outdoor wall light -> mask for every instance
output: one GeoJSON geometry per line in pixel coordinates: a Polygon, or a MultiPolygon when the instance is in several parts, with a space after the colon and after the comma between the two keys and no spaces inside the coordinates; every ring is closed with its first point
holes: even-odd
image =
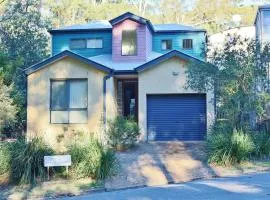
{"type": "Polygon", "coordinates": [[[172,74],[174,76],[178,76],[179,74],[179,72],[177,72],[173,71],[172,74]]]}

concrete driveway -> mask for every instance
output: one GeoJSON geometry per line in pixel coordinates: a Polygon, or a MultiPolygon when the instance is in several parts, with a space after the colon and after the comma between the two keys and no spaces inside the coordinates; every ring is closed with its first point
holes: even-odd
{"type": "Polygon", "coordinates": [[[117,191],[99,193],[95,193],[88,195],[71,198],[69,199],[84,200],[88,199],[93,200],[171,200],[175,199],[202,200],[229,200],[270,200],[270,173],[263,173],[261,174],[244,176],[229,178],[220,178],[208,180],[196,181],[191,182],[183,184],[176,184],[164,186],[157,186],[134,189],[130,189],[117,191]]]}
{"type": "Polygon", "coordinates": [[[139,144],[134,148],[125,152],[118,152],[117,156],[120,163],[120,169],[118,174],[105,182],[105,188],[108,190],[118,189],[131,187],[146,186],[165,185],[169,183],[177,183],[184,182],[200,178],[209,178],[216,175],[212,168],[207,164],[206,160],[207,160],[204,142],[165,142],[161,143],[147,143],[139,144]]]}

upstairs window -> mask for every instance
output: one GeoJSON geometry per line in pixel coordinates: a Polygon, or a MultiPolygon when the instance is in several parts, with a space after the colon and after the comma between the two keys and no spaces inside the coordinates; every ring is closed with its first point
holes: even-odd
{"type": "Polygon", "coordinates": [[[183,39],[183,49],[192,49],[193,47],[193,40],[191,39],[183,39]]]}
{"type": "Polygon", "coordinates": [[[96,38],[92,39],[87,39],[87,48],[103,48],[103,40],[100,38],[96,38]]]}
{"type": "Polygon", "coordinates": [[[70,49],[78,49],[95,48],[103,48],[103,42],[102,38],[91,38],[89,39],[71,39],[70,42],[70,49]]]}
{"type": "Polygon", "coordinates": [[[171,50],[172,48],[172,40],[162,40],[162,50],[171,50]]]}
{"type": "Polygon", "coordinates": [[[86,48],[86,40],[84,39],[71,39],[70,42],[70,49],[82,49],[86,48]]]}
{"type": "Polygon", "coordinates": [[[136,55],[137,51],[137,34],[136,30],[123,30],[122,33],[122,55],[125,56],[129,56],[136,55]]]}
{"type": "Polygon", "coordinates": [[[87,79],[68,79],[66,80],[51,80],[51,84],[50,115],[51,123],[56,124],[82,123],[87,123],[87,108],[88,106],[87,79]]]}

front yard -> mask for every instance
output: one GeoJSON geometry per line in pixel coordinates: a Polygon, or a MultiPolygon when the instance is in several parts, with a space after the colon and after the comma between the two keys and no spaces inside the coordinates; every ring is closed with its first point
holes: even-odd
{"type": "Polygon", "coordinates": [[[103,181],[96,181],[90,178],[74,179],[67,179],[55,177],[50,181],[41,182],[35,185],[25,185],[15,186],[6,184],[6,178],[3,174],[0,178],[0,199],[26,199],[49,198],[65,197],[70,196],[79,195],[92,192],[94,190],[110,190],[127,188],[169,184],[170,183],[178,183],[190,181],[196,179],[216,177],[236,176],[247,173],[254,173],[261,171],[270,170],[270,160],[253,161],[243,162],[240,164],[225,167],[207,163],[206,146],[204,142],[166,142],[164,143],[140,143],[133,148],[123,152],[117,152],[116,155],[120,164],[120,168],[118,174],[103,181]]]}

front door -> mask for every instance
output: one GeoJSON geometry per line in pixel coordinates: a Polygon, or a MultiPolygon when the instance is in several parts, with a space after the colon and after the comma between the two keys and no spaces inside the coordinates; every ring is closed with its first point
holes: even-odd
{"type": "Polygon", "coordinates": [[[123,115],[127,117],[134,117],[137,122],[138,116],[138,81],[136,80],[124,80],[123,83],[123,115]]]}

